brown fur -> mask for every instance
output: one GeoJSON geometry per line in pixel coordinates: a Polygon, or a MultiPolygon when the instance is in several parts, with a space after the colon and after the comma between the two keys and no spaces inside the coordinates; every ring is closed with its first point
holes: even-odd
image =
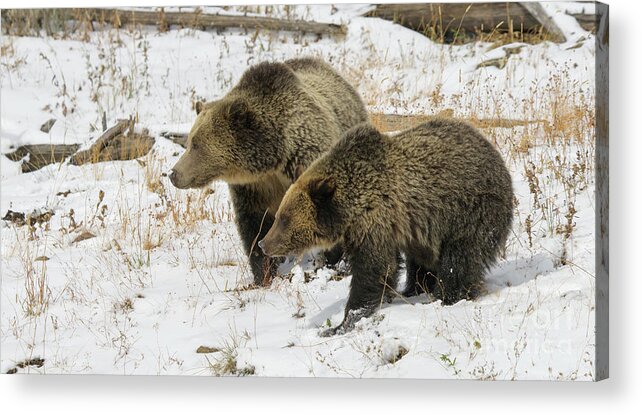
{"type": "Polygon", "coordinates": [[[214,180],[223,180],[229,183],[239,231],[250,261],[255,283],[262,283],[270,279],[275,270],[276,263],[270,263],[254,245],[269,229],[283,195],[295,178],[297,170],[305,169],[349,128],[367,120],[365,107],[354,89],[330,67],[319,59],[303,58],[279,63],[263,62],[248,69],[234,88],[220,100],[197,106],[197,117],[188,138],[187,150],[175,165],[170,176],[172,183],[178,188],[196,188],[206,186],[214,180]]]}
{"type": "Polygon", "coordinates": [[[396,288],[399,252],[406,256],[408,282],[403,294],[414,295],[424,289],[430,291],[445,304],[452,304],[463,299],[473,299],[483,290],[483,273],[495,261],[507,238],[512,222],[513,196],[511,178],[499,153],[476,129],[465,123],[450,119],[435,119],[393,136],[383,135],[370,125],[364,124],[351,130],[327,153],[310,166],[287,192],[276,215],[275,223],[260,245],[268,255],[299,254],[314,246],[330,246],[337,242],[342,243],[351,262],[353,277],[344,321],[338,329],[348,330],[356,320],[373,312],[382,299],[386,288],[396,288]]]}

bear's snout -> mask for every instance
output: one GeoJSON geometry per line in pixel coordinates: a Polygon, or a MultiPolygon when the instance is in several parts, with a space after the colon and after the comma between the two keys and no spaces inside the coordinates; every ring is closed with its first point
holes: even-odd
{"type": "Polygon", "coordinates": [[[280,256],[276,251],[278,248],[278,241],[275,245],[275,240],[270,240],[269,235],[266,235],[262,240],[257,243],[258,247],[260,248],[264,255],[269,257],[280,256]]]}
{"type": "Polygon", "coordinates": [[[169,175],[169,178],[172,184],[177,187],[178,175],[176,171],[177,170],[172,169],[169,175]]]}
{"type": "Polygon", "coordinates": [[[260,248],[264,255],[268,256],[272,256],[274,253],[272,244],[268,241],[266,241],[267,237],[258,242],[258,247],[260,248]]]}
{"type": "Polygon", "coordinates": [[[171,184],[177,188],[182,189],[186,189],[192,187],[193,183],[192,184],[193,180],[185,180],[187,179],[186,175],[181,173],[175,166],[170,172],[169,177],[171,184]]]}

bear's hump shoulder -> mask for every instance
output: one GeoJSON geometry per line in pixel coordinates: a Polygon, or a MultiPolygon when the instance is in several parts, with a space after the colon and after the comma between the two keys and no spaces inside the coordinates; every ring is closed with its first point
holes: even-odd
{"type": "Polygon", "coordinates": [[[377,142],[381,141],[383,134],[373,125],[367,122],[364,122],[353,127],[344,134],[337,144],[337,146],[352,147],[359,147],[369,143],[377,142]]]}
{"type": "Polygon", "coordinates": [[[293,71],[309,70],[313,70],[328,69],[328,65],[322,60],[318,58],[312,57],[302,57],[300,58],[291,59],[284,61],[285,65],[289,66],[293,71]]]}
{"type": "Polygon", "coordinates": [[[299,82],[298,78],[291,68],[282,63],[276,62],[263,62],[249,68],[243,75],[237,85],[237,89],[255,95],[261,95],[277,93],[295,85],[299,82]]]}

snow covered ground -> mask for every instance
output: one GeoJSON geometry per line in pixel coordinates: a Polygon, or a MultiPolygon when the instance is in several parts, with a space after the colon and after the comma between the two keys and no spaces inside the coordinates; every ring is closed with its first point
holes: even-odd
{"type": "MultiPolygon", "coordinates": [[[[158,33],[153,28],[89,32],[89,41],[43,37],[2,37],[1,68],[1,122],[0,149],[4,154],[25,143],[81,143],[85,148],[100,134],[101,115],[104,111],[109,125],[134,113],[157,140],[151,153],[138,160],[72,166],[63,162],[23,175],[18,164],[1,156],[1,212],[50,209],[55,213],[48,224],[18,227],[2,220],[1,354],[0,371],[7,372],[22,362],[44,364],[16,368],[19,373],[152,374],[590,380],[594,377],[594,216],[594,38],[563,12],[590,6],[571,3],[548,3],[544,5],[567,34],[567,43],[514,44],[498,45],[481,41],[459,46],[439,45],[412,31],[383,20],[358,17],[368,6],[297,6],[287,11],[295,17],[345,23],[349,31],[343,40],[287,33],[230,31],[219,33],[184,29],[158,33]],[[503,259],[487,275],[487,295],[446,307],[424,295],[410,299],[397,298],[347,335],[320,338],[320,328],[340,323],[351,277],[326,268],[315,271],[311,260],[296,265],[266,288],[243,290],[251,278],[233,220],[233,213],[225,184],[213,183],[208,191],[179,191],[164,177],[184,149],[159,135],[163,130],[188,131],[195,116],[191,105],[198,99],[215,99],[230,89],[248,66],[266,60],[279,60],[302,55],[322,56],[356,86],[372,113],[433,114],[452,110],[453,116],[482,120],[520,120],[511,124],[484,126],[483,131],[503,154],[512,173],[517,203],[513,230],[503,259]],[[478,64],[505,56],[504,68],[478,64]],[[49,133],[40,132],[40,126],[51,118],[57,119],[49,133]],[[85,231],[96,237],[74,242],[85,231]]],[[[283,17],[289,14],[277,7],[270,15],[283,17]]]]}

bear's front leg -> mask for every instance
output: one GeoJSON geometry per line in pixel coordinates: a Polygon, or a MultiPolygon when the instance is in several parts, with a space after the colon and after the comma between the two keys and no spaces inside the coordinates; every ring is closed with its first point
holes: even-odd
{"type": "Polygon", "coordinates": [[[325,337],[337,334],[343,334],[351,330],[358,321],[373,314],[385,300],[386,288],[395,288],[397,283],[398,256],[396,252],[388,247],[377,247],[370,243],[369,247],[364,247],[349,255],[353,273],[348,301],[346,307],[343,321],[339,326],[326,330],[320,334],[325,337]]]}
{"type": "Polygon", "coordinates": [[[250,266],[253,276],[255,285],[265,285],[269,284],[275,275],[281,260],[265,256],[257,244],[265,235],[273,224],[274,218],[267,210],[267,205],[261,194],[251,186],[231,185],[230,189],[234,206],[236,219],[237,228],[246,253],[248,257],[250,266]]]}

